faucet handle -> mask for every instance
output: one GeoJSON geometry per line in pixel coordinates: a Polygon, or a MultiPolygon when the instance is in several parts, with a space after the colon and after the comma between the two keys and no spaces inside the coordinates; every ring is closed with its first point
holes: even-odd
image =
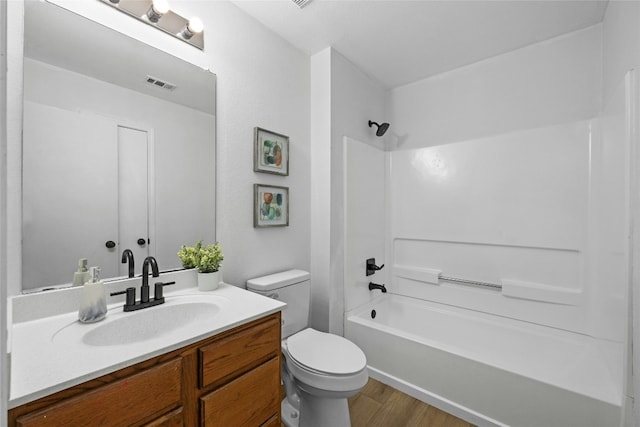
{"type": "Polygon", "coordinates": [[[130,287],[126,289],[127,290],[116,292],[110,293],[110,296],[114,296],[124,294],[126,293],[126,297],[125,306],[131,306],[135,305],[135,298],[136,290],[134,287],[130,287]]]}
{"type": "Polygon", "coordinates": [[[154,285],[154,300],[159,300],[164,299],[163,294],[163,287],[166,286],[172,285],[176,283],[177,282],[174,281],[165,283],[161,282],[156,282],[154,285]]]}
{"type": "Polygon", "coordinates": [[[373,274],[377,271],[382,269],[384,266],[384,264],[380,265],[382,266],[377,266],[375,263],[375,258],[370,258],[366,260],[366,276],[369,276],[373,274]]]}

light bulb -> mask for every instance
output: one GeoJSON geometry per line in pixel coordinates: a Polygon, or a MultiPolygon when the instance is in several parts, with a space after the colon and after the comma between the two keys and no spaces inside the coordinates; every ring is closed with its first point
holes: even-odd
{"type": "Polygon", "coordinates": [[[156,13],[161,14],[161,15],[166,14],[169,10],[169,4],[167,0],[153,0],[152,3],[152,7],[156,13]]]}
{"type": "Polygon", "coordinates": [[[154,23],[157,23],[161,17],[169,11],[169,5],[167,0],[153,0],[151,5],[149,9],[146,14],[149,20],[154,23]]]}
{"type": "Polygon", "coordinates": [[[194,35],[202,32],[204,28],[203,22],[197,17],[192,17],[189,21],[182,33],[182,36],[187,40],[191,39],[194,35]]]}
{"type": "Polygon", "coordinates": [[[204,27],[202,20],[197,17],[192,17],[189,21],[187,25],[187,27],[192,33],[197,34],[203,31],[204,27]]]}

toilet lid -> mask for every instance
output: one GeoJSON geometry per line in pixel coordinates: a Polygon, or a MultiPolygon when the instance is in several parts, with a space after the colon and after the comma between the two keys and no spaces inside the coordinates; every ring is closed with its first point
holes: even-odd
{"type": "Polygon", "coordinates": [[[300,364],[314,370],[330,374],[343,375],[357,373],[366,367],[366,357],[362,350],[350,341],[340,336],[322,332],[308,328],[295,334],[287,339],[287,349],[290,356],[300,364]]]}

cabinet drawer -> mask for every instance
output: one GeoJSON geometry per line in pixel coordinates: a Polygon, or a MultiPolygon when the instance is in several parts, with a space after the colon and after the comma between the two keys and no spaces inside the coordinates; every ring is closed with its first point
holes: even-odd
{"type": "Polygon", "coordinates": [[[144,425],[144,427],[180,427],[184,426],[184,419],[181,407],[173,411],[158,418],[151,422],[144,425]]]}
{"type": "Polygon", "coordinates": [[[200,386],[204,387],[214,384],[220,384],[245,372],[262,363],[266,360],[279,354],[280,340],[280,318],[278,314],[266,321],[217,341],[200,349],[200,386]]]}
{"type": "Polygon", "coordinates": [[[279,393],[280,380],[279,369],[279,358],[272,359],[201,398],[201,422],[204,427],[258,426],[272,420],[274,416],[278,418],[280,406],[279,393]]]}
{"type": "Polygon", "coordinates": [[[119,426],[136,424],[154,414],[160,414],[180,404],[181,394],[182,359],[178,358],[173,360],[93,390],[79,396],[62,401],[49,407],[20,416],[17,420],[17,425],[25,427],[68,426],[119,426]]]}

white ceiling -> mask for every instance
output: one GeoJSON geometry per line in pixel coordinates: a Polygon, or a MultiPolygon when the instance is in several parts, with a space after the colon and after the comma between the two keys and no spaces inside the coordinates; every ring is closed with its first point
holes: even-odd
{"type": "Polygon", "coordinates": [[[301,10],[290,0],[231,0],[240,8],[301,50],[312,56],[330,45],[385,86],[392,88],[457,68],[534,43],[596,24],[602,21],[608,1],[563,0],[559,1],[535,0],[531,1],[515,0],[490,1],[484,0],[461,1],[457,0],[314,0],[301,10]]]}

